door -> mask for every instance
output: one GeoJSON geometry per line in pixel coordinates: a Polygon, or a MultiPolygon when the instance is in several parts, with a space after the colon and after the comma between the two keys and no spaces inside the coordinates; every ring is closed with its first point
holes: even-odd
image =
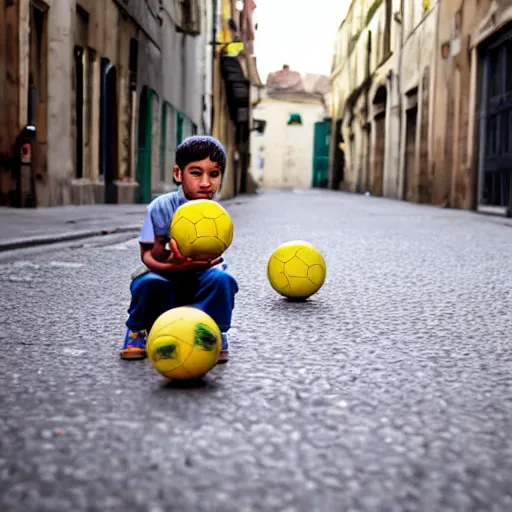
{"type": "Polygon", "coordinates": [[[415,192],[416,188],[415,183],[416,142],[417,128],[417,118],[418,110],[416,106],[415,107],[408,109],[406,113],[406,130],[405,153],[404,191],[404,199],[408,201],[415,201],[417,195],[415,192]]]}
{"type": "Polygon", "coordinates": [[[334,152],[333,174],[332,181],[332,189],[338,190],[344,178],[344,165],[345,161],[344,156],[344,142],[342,132],[342,120],[337,120],[335,126],[335,131],[336,129],[334,140],[335,145],[334,152]]]}
{"type": "Polygon", "coordinates": [[[386,119],[384,111],[375,118],[375,140],[374,157],[372,178],[371,187],[371,192],[373,196],[383,196],[383,185],[385,161],[385,137],[386,139],[385,127],[386,119]]]}
{"type": "Polygon", "coordinates": [[[312,187],[328,188],[329,157],[331,130],[331,120],[323,120],[325,121],[315,123],[314,128],[313,168],[312,187]]]}
{"type": "Polygon", "coordinates": [[[481,181],[482,186],[479,201],[481,205],[485,205],[503,208],[510,216],[512,212],[512,76],[510,72],[512,64],[512,31],[509,31],[493,44],[488,47],[484,56],[485,80],[488,86],[483,88],[483,96],[482,101],[485,108],[485,126],[483,132],[484,141],[483,148],[483,161],[481,181]]]}
{"type": "Polygon", "coordinates": [[[118,124],[117,101],[117,77],[116,68],[109,63],[107,59],[102,59],[102,71],[101,102],[100,117],[101,121],[100,128],[100,173],[104,180],[105,192],[105,203],[117,203],[117,189],[115,183],[118,177],[118,124]]]}
{"type": "Polygon", "coordinates": [[[148,204],[151,200],[151,182],[152,160],[152,132],[153,114],[152,109],[154,93],[144,86],[141,92],[139,107],[138,134],[138,143],[137,160],[136,179],[138,183],[138,187],[136,193],[136,202],[142,204],[148,204]]]}
{"type": "Polygon", "coordinates": [[[75,66],[75,110],[76,128],[75,151],[75,177],[79,179],[83,177],[84,143],[84,67],[83,63],[84,53],[83,48],[76,45],[74,50],[75,66]]]}

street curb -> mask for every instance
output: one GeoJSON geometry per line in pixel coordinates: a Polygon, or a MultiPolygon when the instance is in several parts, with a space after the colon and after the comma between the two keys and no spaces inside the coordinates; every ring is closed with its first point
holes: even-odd
{"type": "MultiPolygon", "coordinates": [[[[107,235],[134,232],[140,232],[143,223],[120,227],[116,227],[111,229],[95,229],[78,231],[66,232],[58,234],[43,236],[36,236],[12,239],[3,241],[0,241],[0,253],[20,249],[71,241],[107,235]]],[[[235,197],[217,201],[222,205],[227,206],[239,204],[239,201],[243,200],[244,195],[240,195],[235,197]]]]}
{"type": "Polygon", "coordinates": [[[94,237],[115,234],[133,232],[139,232],[141,228],[140,224],[126,226],[107,229],[101,229],[77,231],[45,236],[21,238],[4,241],[0,241],[0,252],[51,244],[62,242],[77,240],[94,237]]]}

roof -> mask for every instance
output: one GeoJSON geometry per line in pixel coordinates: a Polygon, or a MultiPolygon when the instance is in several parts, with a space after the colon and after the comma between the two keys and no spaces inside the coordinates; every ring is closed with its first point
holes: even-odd
{"type": "Polygon", "coordinates": [[[266,86],[267,94],[270,98],[282,95],[293,95],[308,96],[322,98],[330,92],[330,78],[324,75],[308,73],[302,74],[296,71],[290,70],[288,66],[284,66],[281,70],[269,74],[267,79],[266,86]]]}

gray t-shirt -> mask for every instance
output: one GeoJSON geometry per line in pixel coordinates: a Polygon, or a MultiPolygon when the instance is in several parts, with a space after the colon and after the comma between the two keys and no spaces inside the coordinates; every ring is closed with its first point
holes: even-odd
{"type": "Polygon", "coordinates": [[[188,201],[184,194],[182,187],[180,186],[177,191],[171,192],[160,196],[156,198],[148,205],[147,212],[141,231],[139,238],[139,243],[144,243],[153,244],[156,236],[165,236],[169,237],[170,226],[175,212],[180,206],[188,201]]]}

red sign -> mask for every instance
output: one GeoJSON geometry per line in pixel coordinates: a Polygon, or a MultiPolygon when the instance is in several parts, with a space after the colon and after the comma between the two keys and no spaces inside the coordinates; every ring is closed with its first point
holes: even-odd
{"type": "Polygon", "coordinates": [[[28,143],[26,143],[21,146],[21,153],[20,155],[22,164],[30,164],[31,162],[31,145],[28,143]]]}

